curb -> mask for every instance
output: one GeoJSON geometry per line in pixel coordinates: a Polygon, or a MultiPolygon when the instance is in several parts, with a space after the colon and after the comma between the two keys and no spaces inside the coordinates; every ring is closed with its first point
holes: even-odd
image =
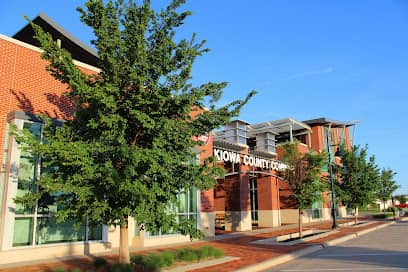
{"type": "MultiPolygon", "coordinates": [[[[329,241],[320,245],[313,245],[303,249],[293,252],[289,254],[285,254],[259,263],[247,266],[242,268],[235,271],[242,272],[246,272],[261,271],[272,267],[292,260],[305,255],[321,250],[321,249],[339,244],[357,237],[371,232],[377,230],[381,229],[396,223],[398,221],[394,221],[387,223],[371,228],[364,230],[351,234],[329,241]]],[[[403,221],[408,221],[408,220],[400,220],[403,221]]]]}
{"type": "Polygon", "coordinates": [[[355,234],[349,234],[339,238],[331,240],[331,241],[326,242],[321,245],[324,247],[328,247],[336,245],[355,238],[358,236],[357,233],[353,233],[355,234]]]}
{"type": "Polygon", "coordinates": [[[314,245],[308,247],[304,249],[299,250],[289,254],[285,254],[268,260],[260,263],[244,267],[245,268],[238,269],[234,271],[238,272],[248,272],[261,271],[272,267],[289,261],[308,254],[311,253],[321,250],[324,247],[321,245],[314,245]]]}
{"type": "Polygon", "coordinates": [[[194,263],[189,265],[177,267],[172,269],[164,269],[163,272],[184,272],[193,270],[198,269],[204,268],[209,266],[218,265],[227,262],[238,260],[240,258],[235,257],[227,256],[222,258],[211,260],[210,260],[198,263],[194,263]]]}

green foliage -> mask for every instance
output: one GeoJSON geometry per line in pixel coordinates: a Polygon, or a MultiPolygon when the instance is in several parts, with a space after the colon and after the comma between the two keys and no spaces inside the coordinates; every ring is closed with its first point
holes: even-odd
{"type": "Polygon", "coordinates": [[[396,200],[398,200],[400,204],[405,204],[407,201],[407,197],[404,195],[400,195],[396,197],[396,200]]]}
{"type": "Polygon", "coordinates": [[[298,143],[291,143],[287,142],[281,146],[284,152],[280,159],[289,167],[284,172],[284,177],[292,193],[291,198],[294,202],[299,210],[303,210],[309,208],[313,203],[322,199],[322,193],[326,188],[326,184],[321,176],[321,170],[327,159],[326,153],[317,153],[310,150],[309,152],[302,154],[298,149],[298,143]]]}
{"type": "Polygon", "coordinates": [[[193,261],[198,259],[198,255],[197,257],[196,251],[191,248],[187,247],[188,248],[183,248],[176,251],[176,256],[177,260],[189,261],[193,261]]]}
{"type": "Polygon", "coordinates": [[[111,265],[110,265],[108,269],[109,272],[134,272],[134,266],[130,264],[119,263],[115,263],[111,265]]]}
{"type": "Polygon", "coordinates": [[[200,248],[199,249],[197,253],[198,257],[199,260],[209,258],[213,256],[213,251],[216,249],[213,247],[208,246],[204,246],[200,248]]]}
{"type": "Polygon", "coordinates": [[[163,251],[165,252],[161,252],[160,254],[161,260],[162,258],[163,267],[167,267],[172,265],[174,261],[174,253],[170,251],[163,251]]]}
{"type": "Polygon", "coordinates": [[[131,263],[138,264],[142,264],[144,259],[144,256],[142,255],[131,255],[130,258],[131,263]]]}
{"type": "Polygon", "coordinates": [[[342,158],[342,165],[340,172],[341,183],[339,183],[340,190],[338,192],[344,204],[353,209],[371,204],[375,198],[375,193],[378,187],[379,181],[379,171],[375,161],[375,157],[372,156],[367,159],[367,147],[361,148],[358,146],[354,146],[351,151],[345,151],[345,152],[342,158]]]}
{"type": "Polygon", "coordinates": [[[375,214],[373,216],[372,214],[373,218],[379,219],[383,219],[393,217],[393,214],[391,213],[383,213],[379,214],[375,214]]]}
{"type": "Polygon", "coordinates": [[[398,208],[390,207],[389,207],[385,210],[388,212],[393,212],[397,210],[398,210],[398,208]]]}
{"type": "Polygon", "coordinates": [[[105,259],[101,257],[95,257],[92,262],[93,267],[96,269],[97,269],[106,265],[107,265],[107,263],[106,259],[105,259]]]}
{"type": "Polygon", "coordinates": [[[396,173],[394,172],[390,169],[382,169],[378,181],[378,187],[376,193],[376,197],[384,202],[385,202],[390,199],[392,195],[399,187],[394,179],[394,177],[396,173]]]}
{"type": "MultiPolygon", "coordinates": [[[[160,11],[152,10],[148,1],[112,1],[88,0],[83,8],[79,8],[82,22],[93,29],[95,38],[92,42],[98,51],[100,72],[92,75],[85,74],[75,66],[69,53],[62,49],[39,27],[32,23],[36,36],[44,52],[42,57],[49,62],[47,69],[56,79],[69,86],[66,96],[75,103],[76,109],[72,120],[68,120],[59,128],[48,119],[43,116],[45,143],[41,145],[31,137],[23,133],[16,136],[19,142],[26,142],[26,148],[41,158],[46,170],[37,183],[41,189],[41,193],[56,195],[55,199],[60,209],[55,216],[61,221],[73,217],[82,221],[86,218],[96,224],[102,224],[126,226],[129,215],[139,222],[143,222],[148,229],[176,229],[185,234],[201,235],[191,224],[178,224],[175,219],[175,212],[168,207],[176,205],[177,195],[180,191],[191,188],[207,189],[216,185],[216,178],[223,174],[223,170],[216,166],[214,158],[206,159],[203,164],[187,163],[196,161],[197,155],[193,148],[204,143],[194,140],[199,136],[228,123],[231,117],[238,115],[240,110],[256,92],[251,92],[245,99],[234,101],[220,108],[215,107],[227,83],[206,83],[196,87],[191,85],[191,72],[194,60],[209,50],[204,47],[205,41],[196,41],[195,33],[190,39],[175,39],[176,30],[190,14],[190,11],[179,12],[184,0],[173,0],[168,7],[160,11]],[[205,105],[210,110],[203,110],[205,105]]],[[[33,200],[38,199],[40,195],[27,194],[24,198],[33,200]]]]}
{"type": "Polygon", "coordinates": [[[150,254],[144,257],[144,267],[145,267],[147,271],[159,271],[160,269],[161,268],[166,266],[166,262],[164,258],[159,254],[150,254]]]}
{"type": "Polygon", "coordinates": [[[131,256],[131,263],[143,265],[144,268],[148,271],[158,271],[163,268],[171,266],[174,262],[179,261],[185,261],[190,262],[204,260],[210,258],[219,258],[224,256],[224,252],[220,249],[209,246],[204,246],[197,249],[189,248],[190,247],[183,248],[173,251],[165,251],[158,253],[154,253],[146,255],[137,255],[131,256]]]}
{"type": "Polygon", "coordinates": [[[216,258],[220,258],[224,256],[224,253],[221,249],[215,248],[214,249],[212,252],[212,256],[216,258]]]}

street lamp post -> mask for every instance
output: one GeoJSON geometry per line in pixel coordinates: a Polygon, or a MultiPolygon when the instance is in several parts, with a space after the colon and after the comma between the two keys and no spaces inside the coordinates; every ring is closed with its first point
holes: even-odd
{"type": "Polygon", "coordinates": [[[392,203],[392,205],[393,217],[394,222],[396,219],[395,207],[394,196],[391,197],[392,203]]]}
{"type": "MultiPolygon", "coordinates": [[[[326,134],[327,143],[328,159],[328,165],[329,177],[331,188],[331,213],[333,221],[332,224],[332,229],[338,228],[337,227],[336,214],[335,205],[336,205],[335,201],[335,197],[334,184],[332,168],[331,162],[330,147],[331,146],[329,143],[329,130],[326,134]]],[[[330,126],[329,129],[330,131],[330,126]]]]}

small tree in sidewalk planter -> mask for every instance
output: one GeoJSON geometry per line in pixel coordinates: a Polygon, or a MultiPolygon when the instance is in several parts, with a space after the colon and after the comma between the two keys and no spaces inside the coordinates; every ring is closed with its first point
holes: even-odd
{"type": "Polygon", "coordinates": [[[327,157],[325,153],[318,153],[311,150],[305,153],[301,153],[298,148],[298,143],[290,143],[288,142],[280,146],[283,152],[280,158],[288,167],[283,171],[283,176],[291,193],[290,198],[296,206],[298,210],[298,219],[299,235],[301,239],[303,237],[302,230],[302,215],[304,210],[310,208],[314,202],[322,200],[322,193],[326,188],[326,181],[321,177],[322,167],[325,165],[327,157]]]}
{"type": "Polygon", "coordinates": [[[342,202],[348,207],[354,210],[354,223],[358,225],[358,207],[366,206],[375,199],[375,195],[379,182],[379,170],[375,162],[375,158],[373,155],[367,159],[367,147],[361,148],[358,146],[353,146],[351,151],[345,151],[342,160],[342,165],[339,170],[341,183],[340,181],[339,185],[342,202]]]}
{"type": "Polygon", "coordinates": [[[75,112],[72,119],[67,121],[59,129],[44,117],[44,143],[40,144],[26,133],[16,135],[17,140],[26,144],[24,148],[41,158],[45,170],[37,182],[39,190],[17,199],[17,201],[34,203],[46,194],[53,197],[60,208],[55,215],[60,222],[74,217],[82,222],[86,220],[95,224],[113,225],[120,227],[119,262],[129,264],[128,231],[128,218],[132,217],[150,230],[175,231],[196,236],[200,234],[194,222],[187,219],[181,222],[176,221],[177,194],[193,188],[208,189],[216,184],[216,180],[223,172],[211,157],[202,164],[197,164],[197,154],[194,147],[204,143],[196,139],[229,122],[231,117],[236,116],[254,93],[250,93],[245,99],[234,101],[222,107],[215,107],[226,84],[209,82],[197,87],[191,86],[191,71],[195,59],[208,51],[204,46],[204,41],[197,42],[194,34],[190,39],[175,39],[176,29],[181,26],[189,15],[189,11],[179,12],[184,0],[174,0],[165,8],[158,12],[151,9],[150,1],[114,1],[88,0],[83,9],[79,8],[82,22],[93,29],[95,40],[91,41],[95,45],[98,55],[100,72],[92,75],[86,74],[76,67],[69,53],[63,49],[46,33],[38,26],[32,24],[41,47],[44,51],[43,58],[49,62],[47,69],[58,80],[67,85],[69,89],[66,95],[75,103],[75,112]]]}
{"type": "MultiPolygon", "coordinates": [[[[387,212],[386,211],[386,204],[387,200],[391,199],[392,195],[399,187],[394,179],[394,177],[396,173],[394,172],[390,169],[382,169],[379,177],[378,188],[376,192],[376,197],[382,201],[383,203],[383,213],[387,212]]],[[[395,210],[395,207],[392,208],[395,210]]]]}

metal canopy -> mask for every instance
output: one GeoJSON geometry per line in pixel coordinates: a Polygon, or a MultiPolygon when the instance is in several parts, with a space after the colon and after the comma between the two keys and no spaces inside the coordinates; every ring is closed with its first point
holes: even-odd
{"type": "Polygon", "coordinates": [[[359,121],[351,121],[347,122],[334,120],[323,117],[320,118],[303,121],[305,123],[312,126],[315,125],[331,125],[331,127],[347,127],[356,125],[359,121]]]}
{"type": "Polygon", "coordinates": [[[248,128],[249,132],[255,134],[266,131],[266,130],[270,130],[275,132],[275,134],[279,134],[286,133],[292,131],[296,131],[305,130],[311,132],[311,127],[304,123],[296,120],[292,118],[285,118],[280,120],[270,121],[266,122],[252,125],[249,125],[248,128]]]}

